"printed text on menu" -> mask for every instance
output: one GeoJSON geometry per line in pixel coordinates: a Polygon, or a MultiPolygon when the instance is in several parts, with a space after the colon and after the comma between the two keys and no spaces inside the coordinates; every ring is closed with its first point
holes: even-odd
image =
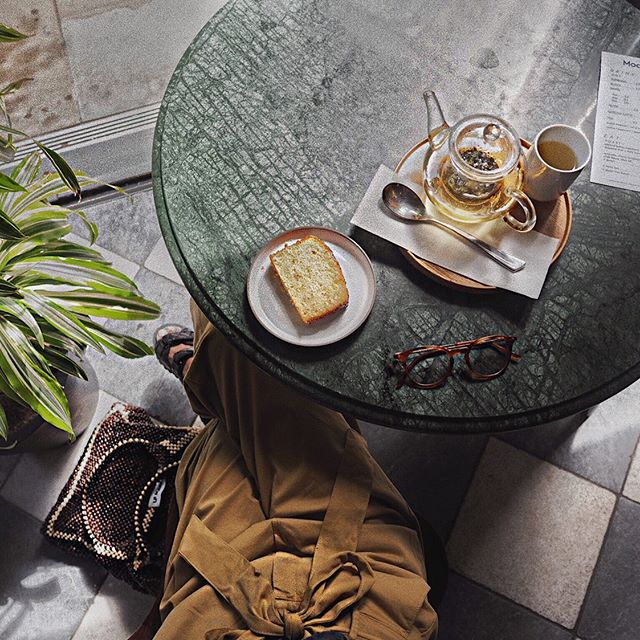
{"type": "Polygon", "coordinates": [[[640,58],[604,52],[601,59],[601,70],[598,96],[591,175],[591,181],[607,185],[640,191],[640,58]]]}

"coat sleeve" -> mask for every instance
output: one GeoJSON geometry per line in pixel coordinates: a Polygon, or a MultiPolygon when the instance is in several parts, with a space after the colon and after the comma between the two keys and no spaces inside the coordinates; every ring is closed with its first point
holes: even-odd
{"type": "Polygon", "coordinates": [[[438,618],[436,613],[426,598],[424,603],[417,615],[413,626],[409,633],[407,640],[436,640],[438,633],[438,618]]]}

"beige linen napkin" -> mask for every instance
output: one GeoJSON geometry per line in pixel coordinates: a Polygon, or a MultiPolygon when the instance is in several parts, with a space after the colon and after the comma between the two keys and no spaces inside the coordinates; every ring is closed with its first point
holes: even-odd
{"type": "MultiPolygon", "coordinates": [[[[485,241],[526,261],[526,266],[519,272],[513,273],[494,262],[486,254],[458,236],[434,225],[402,221],[391,214],[382,203],[382,190],[390,182],[399,182],[410,187],[422,197],[424,193],[423,188],[381,164],[350,223],[408,250],[424,259],[485,284],[516,292],[532,298],[539,297],[546,275],[559,240],[534,231],[527,233],[519,233],[513,230],[501,219],[483,223],[461,225],[464,229],[485,241]]],[[[438,214],[429,202],[430,212],[453,225],[457,222],[438,214]]]]}

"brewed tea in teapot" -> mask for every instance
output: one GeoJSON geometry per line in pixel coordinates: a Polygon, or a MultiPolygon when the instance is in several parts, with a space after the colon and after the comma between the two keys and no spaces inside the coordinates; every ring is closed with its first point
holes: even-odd
{"type": "Polygon", "coordinates": [[[531,231],[536,222],[536,215],[533,203],[520,189],[523,180],[522,161],[522,151],[519,137],[513,128],[501,118],[486,114],[476,114],[464,118],[451,127],[446,122],[434,92],[428,90],[424,95],[428,113],[429,140],[427,144],[423,167],[424,187],[428,198],[442,213],[461,222],[474,223],[491,220],[501,217],[514,229],[521,232],[531,231]],[[524,222],[513,216],[510,210],[517,205],[521,207],[525,216],[524,222]]]}

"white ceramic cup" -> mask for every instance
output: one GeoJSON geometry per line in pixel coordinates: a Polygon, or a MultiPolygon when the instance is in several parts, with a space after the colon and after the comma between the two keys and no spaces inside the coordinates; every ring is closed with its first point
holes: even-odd
{"type": "Polygon", "coordinates": [[[533,144],[527,152],[524,161],[524,192],[533,199],[540,201],[551,201],[556,199],[569,188],[589,161],[591,157],[591,145],[585,135],[575,127],[561,124],[555,124],[545,128],[538,133],[533,144]],[[562,143],[571,148],[576,158],[576,167],[569,170],[558,169],[544,161],[540,154],[538,144],[545,141],[554,141],[562,143]]]}

